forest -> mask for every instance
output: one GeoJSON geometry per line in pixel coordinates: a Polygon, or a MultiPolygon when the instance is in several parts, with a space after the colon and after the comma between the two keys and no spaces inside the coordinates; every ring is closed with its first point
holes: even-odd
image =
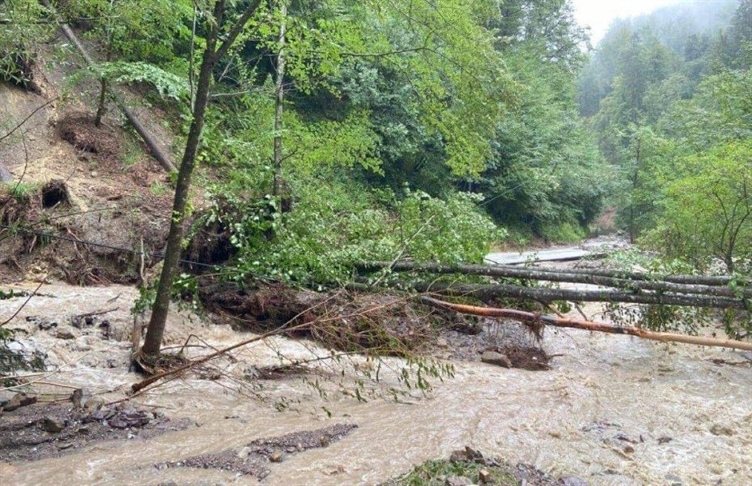
{"type": "Polygon", "coordinates": [[[752,0],[678,3],[635,18],[616,20],[596,44],[567,0],[0,0],[0,285],[0,374],[0,474],[34,485],[63,470],[86,480],[120,483],[199,478],[183,468],[211,470],[207,478],[275,475],[276,484],[352,484],[399,478],[383,484],[585,484],[575,474],[602,485],[604,478],[652,484],[691,482],[743,484],[749,477],[745,444],[750,426],[748,384],[752,323],[752,0]],[[604,235],[620,247],[580,263],[488,265],[488,253],[576,244],[604,235]],[[300,432],[311,418],[328,426],[300,432]],[[430,461],[463,443],[447,460],[430,461]]]}

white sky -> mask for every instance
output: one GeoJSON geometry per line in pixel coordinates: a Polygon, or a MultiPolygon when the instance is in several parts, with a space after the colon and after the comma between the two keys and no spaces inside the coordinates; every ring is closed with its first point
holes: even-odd
{"type": "Polygon", "coordinates": [[[693,0],[573,0],[576,19],[581,26],[591,26],[591,41],[594,46],[601,40],[612,21],[618,18],[631,17],[650,12],[664,6],[681,3],[688,3],[693,0]]]}

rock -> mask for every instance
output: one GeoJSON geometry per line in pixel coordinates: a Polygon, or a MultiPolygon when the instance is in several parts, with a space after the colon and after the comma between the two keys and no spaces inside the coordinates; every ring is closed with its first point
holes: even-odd
{"type": "Polygon", "coordinates": [[[326,447],[329,445],[330,445],[331,440],[329,436],[325,434],[321,436],[319,440],[321,448],[322,447],[326,447]]]}
{"type": "Polygon", "coordinates": [[[442,347],[448,347],[448,343],[447,339],[443,338],[438,338],[437,342],[437,346],[442,347]]]}
{"type": "Polygon", "coordinates": [[[247,459],[250,454],[252,449],[251,448],[246,446],[247,447],[244,447],[237,453],[237,457],[243,460],[247,459]]]}
{"type": "Polygon", "coordinates": [[[478,480],[480,484],[488,484],[492,482],[491,474],[488,470],[484,469],[481,469],[478,474],[478,480]]]}
{"type": "Polygon", "coordinates": [[[4,391],[0,391],[0,409],[2,409],[6,403],[8,403],[15,395],[15,394],[8,391],[2,390],[4,391]]]}
{"type": "Polygon", "coordinates": [[[560,479],[560,484],[563,486],[588,486],[587,482],[577,477],[572,476],[568,476],[560,479]]]}
{"type": "Polygon", "coordinates": [[[73,404],[76,409],[82,408],[83,404],[84,397],[89,393],[85,388],[78,388],[72,393],[71,400],[73,404]]]}
{"type": "Polygon", "coordinates": [[[57,419],[48,417],[45,417],[37,421],[37,426],[42,430],[51,433],[59,433],[65,428],[65,424],[61,421],[57,419]]]}
{"type": "Polygon", "coordinates": [[[76,336],[69,330],[68,330],[62,329],[64,330],[59,330],[55,335],[56,338],[66,340],[71,340],[76,338],[76,336]]]}
{"type": "Polygon", "coordinates": [[[17,393],[19,394],[14,395],[10,400],[3,405],[3,410],[7,412],[13,411],[21,407],[30,405],[36,403],[38,397],[34,396],[28,396],[22,393],[17,393]]]}
{"type": "Polygon", "coordinates": [[[283,461],[283,455],[281,451],[274,451],[269,457],[270,462],[278,463],[283,461]]]}
{"type": "Polygon", "coordinates": [[[471,486],[474,484],[473,481],[466,477],[462,476],[452,476],[446,479],[446,486],[471,486]]]}
{"type": "Polygon", "coordinates": [[[54,321],[43,320],[37,323],[38,327],[41,330],[48,330],[58,326],[58,323],[54,321]]]}
{"type": "Polygon", "coordinates": [[[727,426],[723,426],[718,424],[714,424],[710,429],[710,431],[713,435],[720,436],[720,435],[731,436],[736,435],[733,429],[727,426]]]}
{"type": "Polygon", "coordinates": [[[114,417],[107,420],[108,426],[115,428],[122,429],[134,427],[141,427],[148,424],[151,419],[150,414],[141,410],[127,409],[117,413],[114,417]]]}
{"type": "Polygon", "coordinates": [[[623,451],[628,454],[634,453],[635,451],[634,447],[630,445],[628,445],[623,448],[623,451]]]}
{"type": "Polygon", "coordinates": [[[506,355],[493,351],[484,351],[481,357],[481,361],[485,363],[499,366],[507,368],[512,368],[512,363],[506,355]]]}

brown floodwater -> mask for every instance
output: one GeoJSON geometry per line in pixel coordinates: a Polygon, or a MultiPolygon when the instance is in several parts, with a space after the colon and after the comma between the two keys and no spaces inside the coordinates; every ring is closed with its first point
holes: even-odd
{"type": "MultiPolygon", "coordinates": [[[[326,398],[298,377],[259,382],[255,387],[240,379],[251,367],[279,363],[279,355],[301,359],[328,351],[283,338],[253,344],[234,354],[235,361],[225,360],[216,364],[226,376],[216,382],[190,377],[169,382],[133,400],[140,405],[153,406],[173,418],[190,417],[195,426],[151,439],[96,444],[67,456],[26,463],[0,464],[2,484],[157,484],[171,480],[178,484],[256,483],[255,479],[215,470],[177,469],[158,470],[153,464],[245,445],[259,438],[324,427],[334,423],[356,423],[359,428],[327,447],[295,454],[269,466],[271,473],[263,482],[272,485],[312,485],[375,484],[405,472],[424,460],[448,457],[452,450],[468,446],[513,462],[526,462],[554,475],[578,477],[593,485],[752,484],[752,370],[743,354],[725,350],[649,342],[627,337],[548,329],[542,346],[553,355],[551,371],[536,372],[501,368],[480,363],[456,363],[456,377],[434,382],[430,394],[411,393],[397,401],[375,397],[363,404],[341,392],[354,386],[339,387],[335,374],[324,380],[327,367],[321,363],[319,377],[328,393],[326,398]],[[740,364],[715,364],[712,359],[740,364]]],[[[25,330],[29,335],[17,334],[27,346],[45,352],[54,369],[39,379],[38,389],[59,393],[71,391],[58,385],[84,386],[110,400],[119,399],[138,376],[125,370],[129,351],[130,308],[137,292],[129,287],[83,288],[54,284],[41,287],[46,297],[34,298],[8,327],[25,330]],[[113,328],[110,341],[100,339],[98,329],[72,329],[65,319],[72,315],[119,308],[105,315],[113,328]],[[43,331],[26,316],[52,317],[59,322],[54,330],[43,331]],[[77,338],[64,341],[53,336],[57,329],[71,329],[77,338]]],[[[212,346],[223,347],[250,336],[220,326],[203,323],[185,313],[170,316],[167,345],[178,345],[195,333],[212,346]]],[[[0,300],[0,322],[10,316],[24,299],[0,300]]],[[[356,360],[331,369],[346,369],[346,381],[356,370],[370,366],[356,360]]],[[[397,385],[394,372],[382,372],[382,389],[397,385]]],[[[388,364],[398,370],[403,363],[391,359],[388,364]]]]}

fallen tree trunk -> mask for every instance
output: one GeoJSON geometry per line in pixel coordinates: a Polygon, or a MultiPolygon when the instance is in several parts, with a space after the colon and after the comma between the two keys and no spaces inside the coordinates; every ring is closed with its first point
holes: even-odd
{"type": "Polygon", "coordinates": [[[450,303],[426,296],[422,296],[421,301],[428,305],[465,314],[487,317],[497,317],[508,318],[530,324],[541,323],[557,327],[563,327],[616,334],[628,335],[646,339],[664,342],[678,342],[704,346],[723,347],[748,351],[752,351],[752,343],[733,340],[726,340],[671,333],[656,332],[634,327],[618,327],[602,323],[549,316],[544,316],[528,312],[510,309],[487,308],[450,303]]]}
{"type": "MultiPolygon", "coordinates": [[[[178,170],[174,164],[159,146],[155,138],[130,109],[126,105],[124,99],[111,89],[110,90],[111,96],[139,135],[147,146],[154,157],[167,172],[173,172],[178,170]]],[[[66,36],[79,51],[89,66],[96,67],[96,63],[91,57],[80,42],[75,34],[67,24],[61,23],[61,29],[66,36]]]]}
{"type": "Polygon", "coordinates": [[[390,267],[393,272],[408,272],[413,271],[440,274],[456,274],[528,279],[532,280],[556,282],[578,283],[633,290],[646,290],[668,292],[679,294],[691,294],[734,298],[742,296],[752,298],[752,290],[740,289],[739,293],[727,286],[684,284],[667,281],[623,278],[612,276],[599,275],[589,272],[578,272],[570,270],[556,270],[496,265],[448,265],[432,263],[399,262],[392,264],[388,262],[369,262],[358,264],[357,269],[365,271],[374,271],[390,267]]]}
{"type": "Polygon", "coordinates": [[[389,267],[394,271],[430,271],[434,273],[460,273],[495,276],[508,276],[503,274],[509,272],[538,272],[542,274],[551,274],[564,273],[574,275],[597,277],[605,277],[617,279],[652,282],[666,282],[687,285],[727,286],[734,282],[741,284],[750,284],[749,279],[737,279],[727,276],[666,275],[622,271],[618,270],[572,269],[561,271],[539,268],[529,268],[506,265],[444,265],[431,263],[399,262],[378,262],[361,262],[356,265],[357,269],[365,271],[374,271],[389,267]],[[468,269],[468,272],[457,271],[464,268],[468,269]],[[438,271],[443,267],[448,271],[438,271]],[[429,270],[434,266],[437,270],[429,270]],[[475,273],[476,270],[485,273],[475,273]],[[454,269],[451,272],[447,269],[454,269]]]}
{"type": "Polygon", "coordinates": [[[555,301],[628,303],[666,305],[725,309],[730,308],[747,310],[746,300],[723,297],[652,292],[638,292],[603,290],[588,290],[556,289],[502,285],[455,284],[429,283],[417,283],[410,287],[419,292],[429,292],[459,296],[471,296],[485,302],[493,301],[498,298],[513,298],[530,300],[548,304],[555,301]]]}

